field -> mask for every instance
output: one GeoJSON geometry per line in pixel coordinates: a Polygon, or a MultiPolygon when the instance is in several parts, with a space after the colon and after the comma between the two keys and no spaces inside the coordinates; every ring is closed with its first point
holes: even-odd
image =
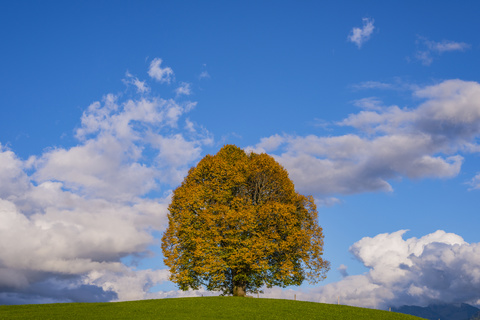
{"type": "Polygon", "coordinates": [[[76,303],[8,306],[0,306],[0,319],[66,319],[222,319],[233,319],[237,320],[244,319],[319,319],[326,320],[347,319],[356,320],[360,319],[371,320],[407,320],[422,319],[417,317],[385,311],[300,301],[272,299],[264,299],[229,297],[205,297],[201,298],[182,298],[109,303],[76,303]]]}

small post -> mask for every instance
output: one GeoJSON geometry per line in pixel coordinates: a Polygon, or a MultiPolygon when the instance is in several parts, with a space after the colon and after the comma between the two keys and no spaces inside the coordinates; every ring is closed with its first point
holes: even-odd
{"type": "Polygon", "coordinates": [[[259,298],[259,293],[257,291],[257,298],[259,298]]]}
{"type": "Polygon", "coordinates": [[[337,296],[337,305],[339,305],[339,296],[337,296]]]}
{"type": "Polygon", "coordinates": [[[294,294],[294,300],[296,300],[296,294],[294,294]]]}

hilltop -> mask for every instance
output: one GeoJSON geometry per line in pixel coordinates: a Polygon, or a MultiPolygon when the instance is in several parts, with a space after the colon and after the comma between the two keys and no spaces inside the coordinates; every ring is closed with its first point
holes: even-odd
{"type": "Polygon", "coordinates": [[[200,298],[179,298],[109,303],[75,303],[32,305],[0,306],[0,319],[7,319],[92,319],[210,319],[279,319],[286,320],[290,319],[349,320],[409,320],[422,319],[417,317],[393,312],[338,305],[325,304],[310,302],[274,299],[264,299],[229,297],[204,297],[200,298]]]}

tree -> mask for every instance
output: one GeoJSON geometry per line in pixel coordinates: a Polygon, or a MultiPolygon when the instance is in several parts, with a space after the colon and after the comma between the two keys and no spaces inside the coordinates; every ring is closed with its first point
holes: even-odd
{"type": "Polygon", "coordinates": [[[203,285],[208,290],[222,291],[222,293],[243,296],[248,292],[257,292],[264,284],[268,287],[279,286],[299,285],[305,280],[314,283],[324,279],[329,268],[329,262],[322,259],[323,249],[323,236],[322,229],[317,222],[317,213],[313,197],[300,195],[296,192],[286,170],[270,156],[266,154],[246,153],[241,149],[233,145],[226,145],[214,156],[208,155],[200,161],[196,167],[191,168],[181,185],[174,192],[168,215],[169,225],[162,238],[162,247],[165,263],[170,269],[171,274],[170,279],[178,285],[181,290],[198,289],[203,285]]]}

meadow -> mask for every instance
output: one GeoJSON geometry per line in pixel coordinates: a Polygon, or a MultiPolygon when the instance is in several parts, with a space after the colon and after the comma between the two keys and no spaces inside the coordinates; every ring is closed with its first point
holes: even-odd
{"type": "Polygon", "coordinates": [[[338,305],[299,301],[274,299],[230,297],[201,297],[197,298],[179,298],[122,302],[98,303],[71,303],[0,306],[0,319],[49,319],[53,320],[58,319],[66,320],[75,319],[183,319],[233,319],[237,320],[250,319],[280,319],[284,320],[293,319],[346,320],[407,320],[422,319],[413,316],[386,311],[338,305]]]}

